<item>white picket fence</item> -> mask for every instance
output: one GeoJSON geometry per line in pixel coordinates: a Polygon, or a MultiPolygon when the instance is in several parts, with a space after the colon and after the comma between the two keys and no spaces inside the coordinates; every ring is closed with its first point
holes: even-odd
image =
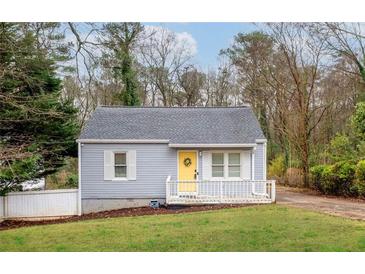
{"type": "Polygon", "coordinates": [[[1,197],[0,195],[0,222],[4,219],[5,215],[4,212],[5,214],[4,209],[4,197],[1,197]]]}
{"type": "Polygon", "coordinates": [[[79,200],[79,193],[77,189],[66,189],[64,190],[52,190],[40,191],[18,192],[9,193],[4,197],[0,197],[0,219],[25,218],[35,218],[58,217],[74,215],[78,215],[81,211],[79,200]]]}

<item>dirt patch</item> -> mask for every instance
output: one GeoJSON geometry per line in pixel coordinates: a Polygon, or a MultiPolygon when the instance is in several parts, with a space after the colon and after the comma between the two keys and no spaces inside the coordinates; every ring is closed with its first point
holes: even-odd
{"type": "Polygon", "coordinates": [[[308,188],[300,187],[295,187],[283,185],[277,185],[277,192],[292,192],[299,193],[316,196],[324,198],[327,198],[340,200],[358,202],[365,202],[365,198],[360,198],[350,197],[340,196],[330,195],[324,194],[316,190],[308,188]]]}
{"type": "Polygon", "coordinates": [[[325,213],[332,215],[345,217],[353,219],[361,220],[365,220],[365,201],[359,199],[343,198],[328,196],[318,195],[318,193],[301,191],[300,189],[293,189],[289,187],[277,187],[277,193],[276,198],[278,204],[289,206],[297,207],[325,213]]]}
{"type": "Polygon", "coordinates": [[[230,204],[224,204],[220,205],[179,206],[174,206],[162,207],[155,209],[148,207],[126,208],[115,210],[105,211],[94,213],[85,214],[81,216],[73,216],[60,219],[46,220],[31,221],[23,220],[6,220],[0,223],[0,230],[5,230],[23,227],[32,226],[64,223],[81,221],[86,220],[98,219],[107,218],[124,217],[139,216],[151,215],[172,214],[176,214],[202,211],[215,210],[227,208],[231,208],[246,207],[252,205],[242,204],[238,205],[230,204]]]}

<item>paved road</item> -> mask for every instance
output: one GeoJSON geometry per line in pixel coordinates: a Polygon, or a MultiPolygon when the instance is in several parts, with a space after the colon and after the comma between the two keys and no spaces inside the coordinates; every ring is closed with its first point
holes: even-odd
{"type": "Polygon", "coordinates": [[[365,220],[365,202],[345,199],[341,198],[331,198],[320,196],[303,193],[292,191],[288,188],[278,187],[277,190],[277,204],[287,205],[302,208],[313,210],[326,213],[333,215],[347,217],[349,218],[365,220]]]}

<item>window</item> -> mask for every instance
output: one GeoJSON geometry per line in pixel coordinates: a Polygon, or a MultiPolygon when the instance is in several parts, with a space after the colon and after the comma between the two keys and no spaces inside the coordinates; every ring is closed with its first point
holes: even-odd
{"type": "Polygon", "coordinates": [[[212,154],[212,171],[211,176],[217,178],[240,178],[241,176],[241,153],[239,152],[215,152],[213,153],[212,154]]]}
{"type": "Polygon", "coordinates": [[[229,153],[228,156],[228,177],[240,177],[240,153],[229,153]]]}
{"type": "Polygon", "coordinates": [[[224,154],[222,153],[212,153],[212,177],[224,177],[224,154]]]}
{"type": "Polygon", "coordinates": [[[115,178],[126,178],[127,176],[127,170],[126,157],[126,153],[115,153],[114,156],[114,168],[115,178]]]}

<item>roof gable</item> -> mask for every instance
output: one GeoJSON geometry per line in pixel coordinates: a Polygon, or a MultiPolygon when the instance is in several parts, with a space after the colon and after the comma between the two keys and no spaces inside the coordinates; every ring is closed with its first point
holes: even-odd
{"type": "Polygon", "coordinates": [[[108,139],[139,140],[169,140],[169,144],[224,144],[229,143],[234,144],[255,143],[255,139],[264,139],[264,136],[257,120],[252,111],[249,107],[168,107],[98,107],[91,116],[81,134],[79,139],[95,139],[99,140],[108,139]]]}

